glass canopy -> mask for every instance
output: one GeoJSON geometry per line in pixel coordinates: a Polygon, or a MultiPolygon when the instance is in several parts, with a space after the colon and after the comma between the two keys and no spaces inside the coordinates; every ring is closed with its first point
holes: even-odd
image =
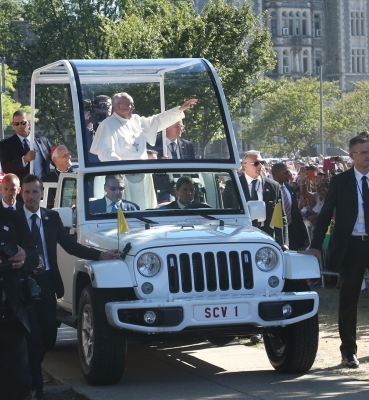
{"type": "Polygon", "coordinates": [[[224,167],[237,167],[239,162],[230,119],[223,92],[217,74],[209,62],[203,59],[160,59],[152,60],[62,60],[35,71],[32,78],[32,110],[33,132],[45,133],[54,145],[65,144],[79,164],[82,169],[110,168],[117,165],[134,164],[140,169],[155,164],[155,168],[172,168],[184,162],[203,166],[207,163],[218,164],[224,167]],[[120,107],[122,101],[134,106],[132,118],[126,118],[120,107]],[[186,110],[183,115],[177,109],[189,99],[198,99],[197,104],[186,110]]]}

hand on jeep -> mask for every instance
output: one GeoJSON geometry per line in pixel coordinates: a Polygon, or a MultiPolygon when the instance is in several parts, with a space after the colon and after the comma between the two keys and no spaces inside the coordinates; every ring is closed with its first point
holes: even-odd
{"type": "Polygon", "coordinates": [[[117,259],[119,258],[120,252],[118,249],[113,249],[115,250],[108,250],[100,254],[100,259],[103,260],[117,259]]]}

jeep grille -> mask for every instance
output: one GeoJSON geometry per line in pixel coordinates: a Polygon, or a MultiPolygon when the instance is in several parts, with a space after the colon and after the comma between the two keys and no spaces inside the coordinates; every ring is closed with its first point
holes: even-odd
{"type": "Polygon", "coordinates": [[[212,292],[219,290],[224,291],[232,290],[253,289],[253,276],[252,271],[251,256],[249,251],[243,251],[240,253],[236,251],[224,252],[226,251],[220,251],[216,253],[210,252],[199,253],[201,252],[174,254],[167,255],[167,264],[169,283],[169,289],[171,293],[177,293],[181,292],[186,293],[207,291],[212,292]]]}

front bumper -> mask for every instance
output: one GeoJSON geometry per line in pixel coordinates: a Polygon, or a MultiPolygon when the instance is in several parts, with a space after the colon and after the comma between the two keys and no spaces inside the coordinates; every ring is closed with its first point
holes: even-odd
{"type": "Polygon", "coordinates": [[[289,325],[314,316],[318,312],[319,300],[317,292],[284,292],[267,296],[260,295],[230,296],[208,296],[194,297],[182,299],[154,301],[140,300],[120,302],[110,302],[105,305],[106,316],[110,324],[114,327],[138,332],[149,333],[179,332],[187,328],[193,329],[213,326],[252,325],[256,327],[269,327],[289,325]],[[152,310],[157,317],[153,323],[144,322],[144,313],[152,310]],[[285,314],[286,309],[291,311],[285,314]]]}

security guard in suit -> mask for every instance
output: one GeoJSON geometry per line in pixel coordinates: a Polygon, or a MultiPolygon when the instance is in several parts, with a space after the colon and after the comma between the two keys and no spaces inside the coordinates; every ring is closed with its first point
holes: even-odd
{"type": "Polygon", "coordinates": [[[29,394],[30,384],[30,377],[25,337],[29,329],[26,313],[21,301],[20,276],[32,270],[38,259],[38,255],[31,239],[25,218],[18,212],[0,208],[0,243],[12,243],[17,245],[16,254],[8,259],[10,263],[6,263],[3,246],[1,253],[0,274],[0,400],[14,400],[23,399],[29,394]]]}

